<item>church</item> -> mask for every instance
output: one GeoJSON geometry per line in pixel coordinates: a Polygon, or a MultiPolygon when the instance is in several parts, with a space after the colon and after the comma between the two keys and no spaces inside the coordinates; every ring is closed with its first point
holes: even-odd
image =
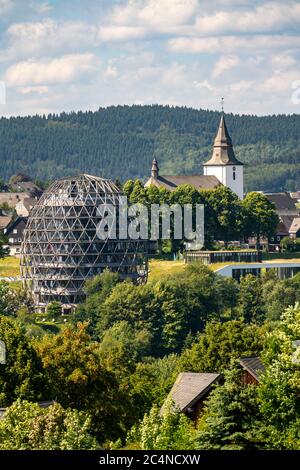
{"type": "Polygon", "coordinates": [[[226,125],[224,114],[222,113],[218,130],[214,142],[213,150],[211,158],[203,166],[203,175],[160,175],[159,172],[158,162],[155,158],[152,163],[151,176],[146,183],[145,187],[152,185],[166,189],[173,190],[178,186],[182,184],[189,184],[198,189],[212,189],[222,185],[228,187],[237,194],[240,199],[243,199],[244,191],[243,184],[243,164],[236,158],[233,147],[231,138],[226,125]]]}

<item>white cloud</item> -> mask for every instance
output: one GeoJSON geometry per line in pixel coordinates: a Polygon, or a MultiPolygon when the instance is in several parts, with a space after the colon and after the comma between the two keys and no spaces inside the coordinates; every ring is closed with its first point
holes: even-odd
{"type": "Polygon", "coordinates": [[[36,93],[40,95],[43,94],[48,93],[49,89],[47,86],[34,86],[32,87],[23,87],[19,89],[19,91],[20,93],[25,95],[33,93],[36,93]]]}
{"type": "Polygon", "coordinates": [[[99,62],[94,55],[89,53],[87,54],[77,54],[67,55],[55,59],[39,61],[30,60],[17,63],[8,68],[5,75],[5,82],[11,86],[21,86],[44,85],[60,83],[67,83],[79,79],[83,75],[95,70],[96,64],[99,62]]]}
{"type": "Polygon", "coordinates": [[[37,3],[32,6],[35,11],[39,14],[44,14],[48,13],[52,10],[53,6],[48,3],[50,2],[45,2],[43,3],[37,3]]]}
{"type": "Polygon", "coordinates": [[[165,27],[185,24],[192,16],[196,11],[199,4],[197,0],[129,0],[126,5],[116,6],[109,18],[111,24],[124,25],[130,25],[138,23],[139,25],[150,26],[156,29],[165,28],[165,27]]]}
{"type": "Polygon", "coordinates": [[[297,36],[282,34],[284,35],[276,35],[272,36],[264,35],[253,36],[249,35],[245,36],[226,36],[220,37],[194,38],[182,37],[169,40],[168,43],[169,50],[175,53],[188,53],[192,54],[205,53],[231,53],[233,52],[242,54],[251,51],[264,51],[282,49],[299,49],[299,37],[297,36]]]}
{"type": "Polygon", "coordinates": [[[14,1],[12,0],[0,0],[0,15],[5,14],[11,9],[14,4],[14,1]]]}
{"type": "Polygon", "coordinates": [[[49,55],[58,51],[67,50],[76,50],[81,49],[87,46],[94,46],[98,44],[98,27],[81,21],[73,21],[59,22],[46,18],[44,21],[35,22],[15,23],[9,26],[7,33],[8,33],[10,44],[11,56],[25,56],[32,55],[37,56],[46,54],[49,55]]]}
{"type": "Polygon", "coordinates": [[[227,56],[221,56],[216,63],[212,74],[214,78],[215,78],[223,74],[225,71],[230,69],[238,65],[239,65],[240,61],[238,57],[234,55],[231,55],[227,56]]]}
{"type": "Polygon", "coordinates": [[[207,35],[230,34],[239,32],[242,33],[263,33],[270,32],[272,33],[281,31],[287,28],[297,28],[300,24],[300,5],[296,2],[275,3],[274,1],[258,5],[255,9],[247,8],[225,11],[217,11],[210,15],[199,16],[196,21],[196,28],[201,35],[207,35]]]}
{"type": "Polygon", "coordinates": [[[113,42],[126,41],[143,38],[146,34],[145,29],[141,27],[131,26],[107,26],[103,27],[100,27],[99,32],[99,39],[104,42],[113,42]]]}

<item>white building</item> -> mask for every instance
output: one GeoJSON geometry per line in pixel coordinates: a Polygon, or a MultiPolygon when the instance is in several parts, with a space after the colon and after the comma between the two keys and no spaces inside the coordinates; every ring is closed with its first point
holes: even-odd
{"type": "Polygon", "coordinates": [[[243,165],[235,156],[231,139],[229,135],[225,121],[224,115],[222,114],[217,134],[214,143],[212,158],[204,164],[204,175],[209,176],[215,176],[224,186],[228,187],[239,196],[240,199],[243,199],[244,192],[243,169],[243,165]]]}

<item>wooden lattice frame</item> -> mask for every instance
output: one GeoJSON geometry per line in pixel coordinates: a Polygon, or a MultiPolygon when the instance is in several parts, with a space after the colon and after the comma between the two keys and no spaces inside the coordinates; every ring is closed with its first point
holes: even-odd
{"type": "Polygon", "coordinates": [[[55,181],[43,195],[32,210],[25,229],[21,250],[21,274],[24,285],[32,291],[34,302],[38,310],[44,307],[53,300],[60,301],[63,306],[73,307],[84,299],[83,287],[86,280],[106,269],[118,272],[122,279],[129,278],[136,283],[146,282],[148,269],[147,254],[147,241],[139,240],[101,240],[97,237],[96,228],[101,218],[97,212],[98,205],[108,203],[118,205],[119,198],[122,194],[120,190],[112,181],[84,174],[55,181]]]}

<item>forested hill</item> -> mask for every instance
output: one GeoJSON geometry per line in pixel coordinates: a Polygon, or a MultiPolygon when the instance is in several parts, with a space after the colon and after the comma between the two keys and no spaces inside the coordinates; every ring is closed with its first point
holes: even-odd
{"type": "MultiPolygon", "coordinates": [[[[220,117],[218,112],[186,108],[154,105],[155,106],[123,106],[111,107],[92,112],[63,113],[58,115],[4,118],[0,118],[0,176],[6,180],[13,174],[21,172],[41,180],[47,180],[80,172],[84,172],[123,181],[130,178],[145,178],[149,176],[152,160],[154,156],[158,159],[161,174],[189,174],[202,172],[201,165],[209,156],[220,117]]],[[[237,157],[245,163],[246,179],[246,190],[252,189],[274,191],[300,189],[300,115],[286,115],[260,117],[243,115],[242,116],[227,114],[226,119],[228,128],[233,140],[237,157]]]]}

